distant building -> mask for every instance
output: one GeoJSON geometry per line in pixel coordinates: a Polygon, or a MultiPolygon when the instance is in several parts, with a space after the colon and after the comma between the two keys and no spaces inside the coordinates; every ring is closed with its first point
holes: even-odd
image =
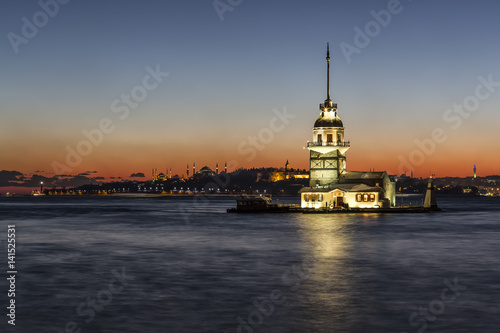
{"type": "Polygon", "coordinates": [[[168,172],[165,174],[160,172],[159,174],[158,171],[156,168],[153,168],[152,171],[152,180],[155,181],[164,181],[168,180],[168,172]]]}
{"type": "Polygon", "coordinates": [[[290,165],[288,160],[287,160],[284,167],[283,171],[279,171],[271,172],[269,176],[269,180],[272,182],[276,182],[285,180],[298,179],[307,179],[309,178],[309,174],[303,172],[298,170],[293,170],[290,165]]]}
{"type": "Polygon", "coordinates": [[[330,56],[328,47],[327,52],[327,99],[319,107],[321,112],[313,127],[313,141],[307,143],[307,147],[310,151],[310,186],[305,188],[301,189],[301,208],[331,208],[348,206],[350,208],[379,208],[395,206],[395,183],[385,171],[379,172],[348,172],[346,166],[346,153],[350,146],[350,141],[345,141],[343,124],[337,113],[337,104],[330,99],[330,81],[329,76],[330,56]]]}
{"type": "Polygon", "coordinates": [[[216,174],[212,169],[207,166],[203,166],[198,172],[197,171],[194,175],[195,178],[202,178],[209,177],[217,175],[216,174]]]}

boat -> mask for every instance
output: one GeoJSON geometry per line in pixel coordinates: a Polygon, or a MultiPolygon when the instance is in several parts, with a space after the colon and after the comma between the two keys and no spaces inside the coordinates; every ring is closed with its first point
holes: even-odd
{"type": "Polygon", "coordinates": [[[243,196],[239,199],[237,199],[237,204],[236,208],[227,209],[228,213],[236,212],[237,213],[285,213],[290,211],[290,205],[286,205],[277,203],[272,203],[272,198],[269,196],[243,196]]]}

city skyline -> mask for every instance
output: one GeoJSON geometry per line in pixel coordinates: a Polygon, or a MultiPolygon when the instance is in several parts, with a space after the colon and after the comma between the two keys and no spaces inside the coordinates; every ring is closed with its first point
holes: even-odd
{"type": "Polygon", "coordinates": [[[100,176],[128,178],[131,173],[142,172],[148,177],[148,170],[172,168],[172,174],[184,174],[187,162],[214,168],[216,163],[247,168],[283,165],[287,159],[293,168],[308,169],[308,153],[303,143],[309,141],[317,106],[326,96],[326,77],[324,69],[324,47],[329,41],[332,53],[332,99],[338,106],[351,146],[347,168],[352,171],[368,168],[396,174],[413,171],[416,177],[426,177],[431,173],[440,176],[470,176],[475,163],[481,176],[500,173],[500,156],[490,153],[498,150],[497,134],[500,76],[497,64],[500,48],[492,39],[499,26],[495,16],[500,4],[486,0],[479,5],[464,1],[443,1],[431,6],[429,2],[368,1],[353,3],[317,1],[306,5],[290,3],[284,16],[280,6],[259,1],[228,7],[216,7],[210,2],[175,2],[168,4],[152,1],[146,6],[127,1],[114,6],[101,6],[96,2],[86,3],[45,1],[53,7],[33,3],[10,4],[9,10],[2,13],[3,49],[2,111],[1,144],[2,169],[52,176],[56,174],[78,174],[95,169],[100,176]],[[40,11],[46,12],[47,21],[28,37],[24,25],[40,20],[40,11]],[[84,156],[66,158],[80,148],[84,156]]]}

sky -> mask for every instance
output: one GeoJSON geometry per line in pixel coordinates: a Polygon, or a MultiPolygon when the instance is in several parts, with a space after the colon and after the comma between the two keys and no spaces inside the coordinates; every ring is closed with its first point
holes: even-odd
{"type": "Polygon", "coordinates": [[[338,105],[346,137],[352,144],[347,156],[347,170],[386,170],[393,175],[413,170],[415,176],[471,176],[473,164],[477,164],[479,176],[500,174],[499,136],[500,110],[500,45],[498,41],[500,3],[496,1],[431,0],[307,1],[223,0],[117,1],[42,0],[2,2],[0,13],[0,72],[0,170],[15,170],[28,174],[76,174],[92,170],[105,177],[127,177],[136,171],[150,175],[152,167],[182,175],[195,162],[197,167],[229,164],[230,169],[241,167],[283,166],[288,159],[293,168],[308,168],[308,150],[304,148],[312,138],[312,127],[319,114],[318,105],[326,99],[326,43],[330,42],[332,98],[338,105]]]}

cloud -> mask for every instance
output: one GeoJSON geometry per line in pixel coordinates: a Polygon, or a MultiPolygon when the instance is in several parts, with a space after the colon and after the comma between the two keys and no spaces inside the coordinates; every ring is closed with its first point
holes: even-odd
{"type": "Polygon", "coordinates": [[[22,181],[24,177],[23,173],[16,171],[11,171],[3,170],[1,171],[0,172],[0,186],[14,186],[18,185],[20,181],[22,181]]]}
{"type": "Polygon", "coordinates": [[[4,187],[5,186],[32,187],[38,188],[43,181],[43,183],[45,188],[58,187],[75,187],[92,183],[100,183],[99,179],[105,179],[102,177],[97,177],[93,179],[89,178],[82,174],[76,176],[70,175],[60,175],[49,178],[35,173],[31,176],[27,176],[18,171],[12,171],[2,170],[0,173],[0,186],[4,187]]]}
{"type": "Polygon", "coordinates": [[[129,176],[131,177],[136,178],[143,178],[145,177],[144,173],[140,172],[136,172],[138,173],[133,173],[129,176]]]}
{"type": "Polygon", "coordinates": [[[76,176],[71,175],[67,175],[63,174],[62,175],[58,175],[56,176],[60,179],[65,178],[71,178],[76,176]]]}

